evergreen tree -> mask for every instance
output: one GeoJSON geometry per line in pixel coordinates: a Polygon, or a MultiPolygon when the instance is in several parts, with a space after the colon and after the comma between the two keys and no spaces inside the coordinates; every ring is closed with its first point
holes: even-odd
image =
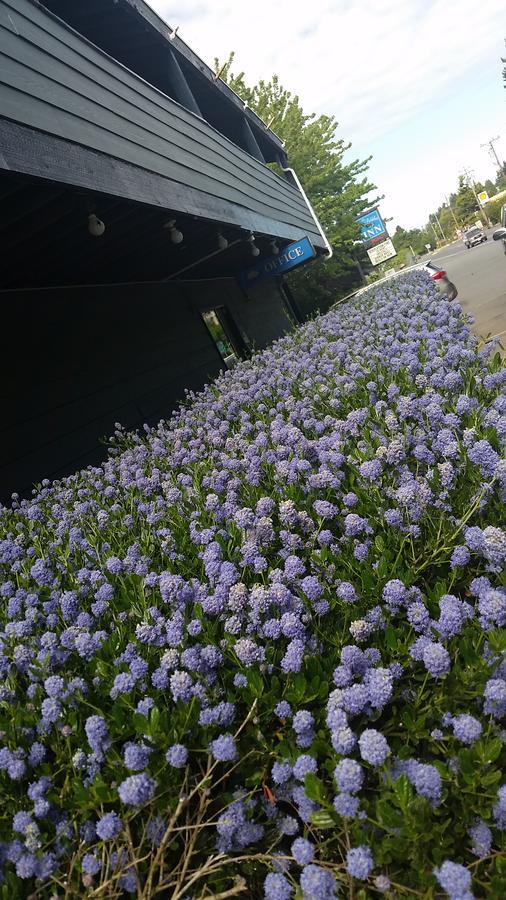
{"type": "MultiPolygon", "coordinates": [[[[308,114],[303,111],[299,98],[283,87],[275,74],[268,82],[261,80],[255,87],[246,84],[244,71],[234,75],[231,70],[235,56],[232,52],[224,65],[215,60],[215,69],[229,85],[263,120],[284,142],[290,166],[295,170],[309,198],[334,250],[333,258],[316,266],[292,274],[291,281],[303,306],[327,308],[331,302],[361,283],[361,271],[370,268],[368,258],[360,245],[354,244],[361,236],[355,219],[365,208],[378,202],[379,198],[370,203],[367,198],[376,188],[367,180],[366,173],[370,159],[345,162],[343,157],[351,145],[336,137],[337,122],[333,116],[308,114]]],[[[283,174],[274,163],[271,167],[283,174]]]]}

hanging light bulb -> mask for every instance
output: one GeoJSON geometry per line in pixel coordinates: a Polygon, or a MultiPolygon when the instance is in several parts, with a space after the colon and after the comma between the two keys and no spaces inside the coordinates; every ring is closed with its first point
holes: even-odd
{"type": "Polygon", "coordinates": [[[253,257],[258,257],[260,254],[260,250],[256,244],[255,243],[251,243],[251,253],[253,257]]]}
{"type": "Polygon", "coordinates": [[[226,250],[229,244],[228,239],[220,232],[218,232],[218,242],[217,240],[219,250],[226,250]]]}
{"type": "Polygon", "coordinates": [[[255,238],[255,234],[252,232],[251,231],[246,239],[246,240],[250,242],[254,242],[255,238]]]}
{"type": "Polygon", "coordinates": [[[103,221],[97,217],[95,213],[90,213],[88,216],[88,230],[91,235],[95,237],[98,237],[103,235],[105,231],[105,225],[103,221]]]}
{"type": "Polygon", "coordinates": [[[179,244],[183,241],[184,237],[183,233],[176,227],[176,220],[171,220],[165,223],[164,227],[169,229],[169,235],[170,239],[173,244],[179,244]]]}
{"type": "Polygon", "coordinates": [[[270,243],[272,254],[277,256],[279,253],[279,248],[277,243],[276,240],[272,240],[270,243]]]}

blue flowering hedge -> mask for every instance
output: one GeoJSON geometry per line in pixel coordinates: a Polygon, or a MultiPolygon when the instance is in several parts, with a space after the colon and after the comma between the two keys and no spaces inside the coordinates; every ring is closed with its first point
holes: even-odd
{"type": "Polygon", "coordinates": [[[343,305],[218,379],[171,418],[142,437],[117,431],[106,463],[51,485],[0,513],[2,599],[0,727],[2,897],[189,898],[236,896],[322,900],[334,897],[506,897],[504,746],[501,718],[506,712],[506,620],[504,502],[505,374],[499,354],[471,335],[460,307],[442,300],[425,274],[415,273],[343,305]]]}

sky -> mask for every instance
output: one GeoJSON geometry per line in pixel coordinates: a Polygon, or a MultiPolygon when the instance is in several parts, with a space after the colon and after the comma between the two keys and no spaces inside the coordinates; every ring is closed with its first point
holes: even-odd
{"type": "Polygon", "coordinates": [[[353,145],[347,159],[372,157],[368,175],[385,197],[380,206],[383,215],[406,228],[422,226],[448,193],[456,189],[459,174],[466,167],[473,170],[476,181],[494,177],[497,167],[481,144],[499,135],[495,148],[501,160],[506,160],[506,91],[503,86],[501,56],[506,56],[506,0],[304,0],[150,0],[150,4],[171,27],[179,26],[178,35],[211,67],[216,56],[223,62],[232,50],[236,53],[233,71],[244,71],[248,84],[278,74],[282,86],[299,95],[304,111],[336,116],[338,124],[336,136],[353,145]]]}

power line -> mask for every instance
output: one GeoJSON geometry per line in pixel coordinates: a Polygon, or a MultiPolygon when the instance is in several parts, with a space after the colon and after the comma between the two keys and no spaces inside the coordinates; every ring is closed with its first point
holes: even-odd
{"type": "Polygon", "coordinates": [[[484,148],[488,147],[490,155],[494,157],[496,161],[498,168],[501,169],[502,167],[496,151],[493,144],[499,140],[500,136],[497,136],[487,141],[480,145],[483,149],[484,148]]]}

